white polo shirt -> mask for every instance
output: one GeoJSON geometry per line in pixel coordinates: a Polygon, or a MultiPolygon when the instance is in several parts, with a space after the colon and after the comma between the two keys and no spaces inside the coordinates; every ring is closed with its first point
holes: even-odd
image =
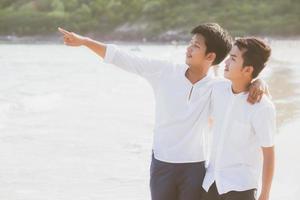
{"type": "Polygon", "coordinates": [[[154,91],[155,97],[155,121],[153,145],[153,150],[155,158],[162,161],[173,163],[203,162],[206,158],[204,141],[205,141],[203,132],[207,125],[209,114],[209,104],[212,85],[215,81],[212,77],[207,76],[193,85],[184,75],[189,66],[184,65],[180,65],[165,61],[142,57],[120,49],[114,45],[107,45],[106,54],[104,58],[104,62],[112,64],[125,70],[139,75],[145,78],[151,85],[154,91]]]}
{"type": "Polygon", "coordinates": [[[248,94],[242,93],[236,94],[232,93],[231,82],[223,82],[215,85],[212,91],[211,111],[213,120],[212,133],[212,139],[211,154],[209,159],[209,163],[202,187],[207,191],[215,181],[219,194],[223,194],[232,191],[242,191],[257,188],[262,170],[262,151],[261,147],[268,147],[273,146],[273,135],[275,131],[275,109],[273,104],[265,95],[259,103],[252,105],[247,102],[247,98],[248,94]]]}

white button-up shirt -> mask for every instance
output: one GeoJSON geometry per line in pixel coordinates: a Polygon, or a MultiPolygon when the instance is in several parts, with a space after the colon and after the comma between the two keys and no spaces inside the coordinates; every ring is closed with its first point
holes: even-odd
{"type": "Polygon", "coordinates": [[[243,93],[233,94],[230,82],[222,82],[215,85],[212,92],[211,111],[211,115],[213,119],[211,151],[207,171],[203,183],[203,187],[207,192],[211,186],[215,181],[219,194],[223,194],[232,191],[242,191],[257,188],[262,170],[262,151],[261,147],[268,147],[273,146],[273,135],[275,131],[275,109],[273,104],[267,97],[263,97],[260,103],[252,105],[247,102],[247,98],[248,94],[243,93]]]}
{"type": "Polygon", "coordinates": [[[134,73],[146,79],[151,85],[153,89],[155,98],[155,121],[153,145],[153,150],[155,158],[162,161],[173,163],[203,162],[206,158],[205,149],[205,140],[203,132],[207,125],[209,114],[209,109],[210,97],[212,85],[215,81],[212,77],[207,76],[193,85],[185,76],[188,66],[184,65],[180,65],[165,61],[142,57],[123,50],[114,45],[107,45],[106,54],[104,58],[104,62],[112,64],[121,68],[129,72],[134,73]]]}

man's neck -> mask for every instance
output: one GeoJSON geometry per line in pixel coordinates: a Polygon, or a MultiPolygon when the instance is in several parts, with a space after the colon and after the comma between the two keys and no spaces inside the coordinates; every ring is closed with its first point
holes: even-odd
{"type": "Polygon", "coordinates": [[[247,92],[249,90],[249,86],[251,83],[252,82],[241,80],[236,80],[232,81],[232,91],[235,95],[236,94],[243,92],[247,92]]]}
{"type": "Polygon", "coordinates": [[[186,72],[185,75],[189,81],[193,84],[194,84],[204,78],[207,74],[207,70],[204,70],[200,68],[201,69],[197,68],[189,67],[186,72]]]}

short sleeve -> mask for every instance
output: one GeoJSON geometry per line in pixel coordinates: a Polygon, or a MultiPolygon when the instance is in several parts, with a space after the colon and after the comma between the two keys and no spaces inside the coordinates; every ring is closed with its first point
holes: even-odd
{"type": "Polygon", "coordinates": [[[256,135],[259,141],[260,146],[263,147],[270,147],[274,145],[274,135],[276,131],[276,111],[274,105],[268,105],[256,111],[256,112],[253,116],[252,121],[252,125],[254,129],[256,135]]]}

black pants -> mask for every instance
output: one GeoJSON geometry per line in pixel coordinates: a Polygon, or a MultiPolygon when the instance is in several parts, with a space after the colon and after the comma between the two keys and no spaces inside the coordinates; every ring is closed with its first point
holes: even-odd
{"type": "Polygon", "coordinates": [[[160,161],[156,159],[152,155],[152,160],[150,170],[150,184],[151,194],[152,200],[200,200],[203,192],[202,185],[205,173],[205,162],[187,163],[169,163],[160,161]]]}
{"type": "Polygon", "coordinates": [[[255,200],[256,190],[257,189],[253,189],[244,191],[231,191],[227,193],[219,195],[217,190],[216,185],[215,183],[212,184],[208,192],[204,192],[203,196],[203,200],[255,200]]]}

